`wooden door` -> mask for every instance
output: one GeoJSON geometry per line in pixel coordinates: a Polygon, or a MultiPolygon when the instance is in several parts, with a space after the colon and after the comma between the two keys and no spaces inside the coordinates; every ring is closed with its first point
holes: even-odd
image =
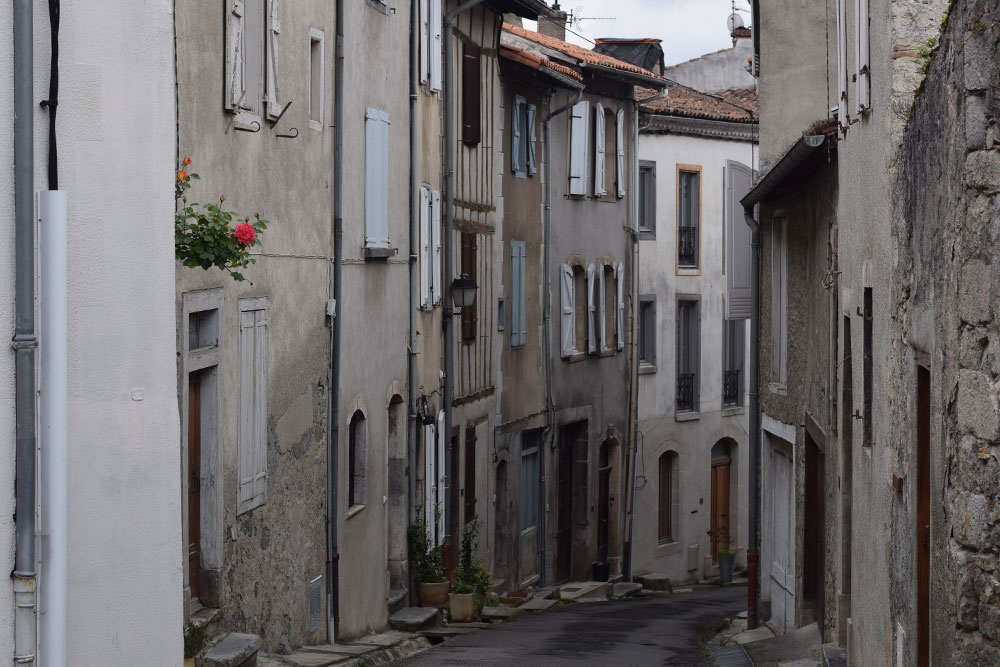
{"type": "Polygon", "coordinates": [[[803,597],[806,603],[811,605],[821,633],[824,634],[825,598],[825,476],[824,454],[807,432],[805,446],[805,507],[803,545],[803,597]]]}
{"type": "Polygon", "coordinates": [[[727,456],[724,460],[713,460],[711,471],[711,513],[710,548],[713,561],[717,561],[720,550],[728,548],[729,544],[730,466],[730,460],[727,456]]]}
{"type": "Polygon", "coordinates": [[[769,576],[767,586],[771,604],[771,619],[781,631],[794,630],[795,600],[795,570],[793,529],[794,519],[794,481],[791,445],[776,438],[768,437],[768,458],[765,483],[766,491],[763,495],[765,528],[763,545],[767,552],[769,576]]]}
{"type": "Polygon", "coordinates": [[[189,379],[189,407],[188,450],[188,542],[189,584],[192,598],[197,597],[199,593],[200,545],[201,534],[200,523],[200,482],[201,453],[200,384],[198,374],[190,374],[189,379]]]}
{"type": "Polygon", "coordinates": [[[556,543],[556,583],[567,581],[570,577],[571,565],[572,521],[573,477],[573,442],[562,442],[558,450],[557,520],[556,543]]]}
{"type": "Polygon", "coordinates": [[[917,639],[918,667],[929,667],[930,621],[930,497],[931,493],[930,480],[930,375],[929,370],[918,366],[917,389],[917,513],[916,531],[917,551],[917,579],[916,586],[917,608],[917,639]]]}
{"type": "Polygon", "coordinates": [[[600,454],[599,487],[597,532],[597,561],[607,564],[608,558],[609,527],[610,509],[610,477],[611,470],[608,451],[609,447],[606,443],[601,446],[600,454]]]}

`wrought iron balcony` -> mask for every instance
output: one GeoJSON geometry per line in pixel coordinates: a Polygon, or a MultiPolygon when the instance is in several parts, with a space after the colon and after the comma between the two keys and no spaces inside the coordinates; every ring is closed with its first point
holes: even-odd
{"type": "Polygon", "coordinates": [[[683,373],[678,375],[677,380],[677,412],[684,412],[695,410],[694,393],[696,374],[692,373],[683,373]]]}
{"type": "Polygon", "coordinates": [[[723,395],[723,405],[728,406],[739,405],[741,396],[740,370],[729,370],[724,372],[723,395]]]}
{"type": "Polygon", "coordinates": [[[697,227],[689,227],[681,226],[679,230],[678,240],[679,244],[679,253],[678,258],[679,266],[684,267],[693,267],[697,266],[698,251],[698,231],[697,227]]]}

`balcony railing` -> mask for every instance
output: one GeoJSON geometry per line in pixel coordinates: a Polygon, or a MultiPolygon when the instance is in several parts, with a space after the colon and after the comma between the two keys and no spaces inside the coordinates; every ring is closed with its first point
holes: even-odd
{"type": "Polygon", "coordinates": [[[723,405],[728,406],[740,405],[741,394],[740,370],[729,370],[724,372],[723,393],[723,405]]]}
{"type": "Polygon", "coordinates": [[[696,374],[692,373],[683,373],[678,375],[677,380],[677,412],[686,412],[695,410],[694,390],[696,374]]]}
{"type": "Polygon", "coordinates": [[[698,249],[698,231],[697,227],[687,227],[683,226],[679,228],[679,254],[678,258],[679,266],[686,267],[693,267],[697,266],[698,249]]]}

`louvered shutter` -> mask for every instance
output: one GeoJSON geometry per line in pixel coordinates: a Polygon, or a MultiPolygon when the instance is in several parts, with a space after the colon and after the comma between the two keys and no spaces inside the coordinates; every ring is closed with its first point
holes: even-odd
{"type": "Polygon", "coordinates": [[[389,206],[388,189],[389,154],[388,141],[389,115],[384,112],[370,108],[366,109],[365,207],[365,247],[389,248],[388,221],[388,210],[389,206]]]}
{"type": "Polygon", "coordinates": [[[518,176],[522,177],[526,176],[526,168],[522,156],[522,141],[524,141],[524,129],[522,126],[524,114],[525,100],[523,97],[515,96],[511,116],[511,167],[513,172],[518,176]]]}
{"type": "Polygon", "coordinates": [[[437,430],[438,437],[437,444],[437,461],[436,465],[437,475],[437,496],[435,506],[435,513],[437,524],[437,544],[441,544],[444,540],[445,532],[445,504],[447,496],[449,482],[454,484],[456,480],[447,480],[446,475],[445,455],[446,449],[445,416],[444,411],[439,411],[437,430]]]}
{"type": "Polygon", "coordinates": [[[870,108],[870,72],[869,61],[870,57],[869,44],[869,0],[855,0],[856,34],[856,51],[857,109],[858,115],[870,108]]]}
{"type": "Polygon", "coordinates": [[[267,117],[271,120],[277,120],[285,107],[280,101],[279,92],[277,81],[278,43],[278,37],[280,33],[279,0],[267,0],[268,4],[265,77],[265,106],[267,117]]]}
{"type": "Polygon", "coordinates": [[[600,266],[598,273],[598,287],[599,293],[598,297],[599,307],[599,334],[600,350],[608,349],[607,343],[606,310],[605,279],[604,267],[600,266]]]}
{"type": "Polygon", "coordinates": [[[537,172],[536,147],[536,119],[537,111],[535,105],[528,105],[527,110],[527,147],[528,175],[535,175],[537,172]]]}
{"type": "Polygon", "coordinates": [[[420,39],[420,80],[423,85],[429,83],[430,65],[430,40],[431,36],[430,25],[430,15],[429,17],[430,4],[429,0],[420,0],[420,28],[421,32],[420,39]]]}
{"type": "Polygon", "coordinates": [[[616,270],[617,292],[617,315],[616,319],[617,341],[617,348],[619,351],[623,350],[625,342],[624,317],[624,310],[625,306],[624,299],[624,268],[623,263],[619,263],[616,270]]]}
{"type": "Polygon", "coordinates": [[[429,44],[430,50],[429,58],[430,64],[429,76],[430,82],[430,90],[434,92],[440,91],[442,86],[442,38],[443,32],[442,9],[442,0],[430,0],[429,26],[430,36],[429,44]]]}
{"type": "Polygon", "coordinates": [[[590,264],[587,269],[587,279],[586,283],[587,293],[587,342],[588,352],[592,354],[597,353],[597,344],[595,328],[596,307],[594,291],[595,283],[595,264],[590,264]]]}
{"type": "Polygon", "coordinates": [[[560,266],[561,314],[561,357],[568,357],[574,354],[575,350],[575,291],[573,270],[571,266],[564,264],[560,266]]]}
{"type": "Polygon", "coordinates": [[[439,191],[433,191],[431,198],[431,211],[430,215],[432,247],[431,286],[433,305],[440,304],[442,297],[442,240],[441,217],[441,196],[439,191]]]}
{"type": "Polygon", "coordinates": [[[589,111],[589,102],[585,100],[580,102],[573,107],[570,123],[570,133],[571,149],[570,158],[570,195],[586,195],[588,183],[589,151],[588,131],[589,111]]]}
{"type": "Polygon", "coordinates": [[[740,200],[750,191],[752,182],[752,170],[739,162],[727,161],[725,168],[725,231],[726,319],[750,319],[752,284],[751,277],[751,231],[745,220],[740,200]]]}
{"type": "Polygon", "coordinates": [[[525,243],[521,241],[511,241],[510,310],[511,314],[510,333],[510,343],[512,347],[523,347],[526,342],[525,304],[525,268],[524,264],[525,256],[525,243]]]}
{"type": "Polygon", "coordinates": [[[431,285],[433,263],[431,245],[432,241],[431,224],[431,191],[429,186],[425,185],[421,187],[420,208],[420,306],[426,310],[432,307],[431,285]]]}
{"type": "Polygon", "coordinates": [[[617,141],[616,145],[617,149],[617,159],[616,163],[617,167],[617,194],[618,198],[624,198],[626,194],[625,184],[626,182],[625,159],[625,114],[623,109],[619,109],[617,113],[617,141]]]}
{"type": "Polygon", "coordinates": [[[518,275],[519,293],[518,304],[519,320],[520,324],[517,332],[520,338],[521,345],[526,345],[526,285],[525,281],[526,277],[526,246],[524,242],[518,244],[519,257],[518,268],[518,275]]]}
{"type": "Polygon", "coordinates": [[[236,111],[243,102],[246,94],[246,74],[245,51],[245,11],[244,0],[229,0],[229,10],[227,14],[226,37],[226,92],[224,103],[226,110],[236,111]]]}
{"type": "Polygon", "coordinates": [[[267,405],[267,324],[267,310],[245,310],[240,312],[238,387],[238,471],[239,475],[238,494],[238,513],[243,513],[261,505],[266,501],[267,483],[266,437],[267,405]]]}
{"type": "Polygon", "coordinates": [[[594,113],[595,119],[594,127],[595,129],[594,143],[595,147],[594,166],[594,196],[603,196],[607,194],[606,189],[606,148],[605,119],[604,108],[599,102],[595,107],[594,113]]]}
{"type": "Polygon", "coordinates": [[[254,487],[252,504],[256,507],[264,503],[266,499],[267,485],[267,368],[268,360],[267,311],[259,310],[256,312],[255,335],[255,346],[254,431],[254,487]]]}
{"type": "Polygon", "coordinates": [[[425,466],[424,483],[425,489],[424,504],[424,518],[428,531],[428,537],[431,543],[434,543],[435,527],[435,512],[437,492],[437,468],[436,464],[437,448],[437,438],[434,424],[424,425],[424,448],[425,466]]]}
{"type": "Polygon", "coordinates": [[[838,121],[841,127],[845,129],[848,125],[849,107],[848,109],[847,51],[846,4],[848,0],[837,0],[837,47],[838,67],[837,71],[838,89],[838,121]]]}

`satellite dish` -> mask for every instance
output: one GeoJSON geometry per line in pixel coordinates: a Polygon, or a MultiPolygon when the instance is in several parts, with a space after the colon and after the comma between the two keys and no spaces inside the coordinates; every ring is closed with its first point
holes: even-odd
{"type": "Polygon", "coordinates": [[[738,14],[734,12],[727,19],[727,26],[730,33],[734,32],[736,29],[746,27],[743,18],[738,14]]]}

